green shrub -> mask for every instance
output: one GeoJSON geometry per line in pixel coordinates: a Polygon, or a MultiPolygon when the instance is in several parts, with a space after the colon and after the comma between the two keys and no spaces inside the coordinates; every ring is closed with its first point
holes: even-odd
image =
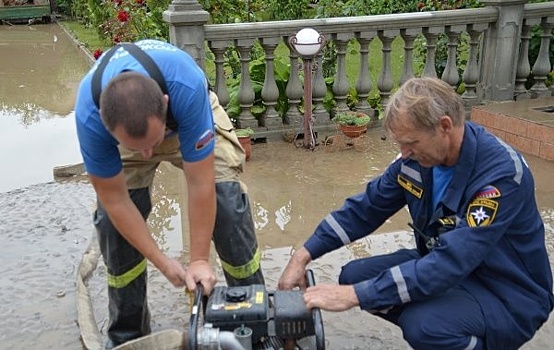
{"type": "Polygon", "coordinates": [[[239,129],[235,129],[235,134],[236,132],[237,137],[241,138],[244,137],[251,137],[254,133],[253,129],[252,129],[249,127],[245,128],[239,129]]]}
{"type": "Polygon", "coordinates": [[[362,126],[366,125],[371,121],[370,117],[366,114],[361,112],[353,111],[348,111],[336,114],[332,120],[337,123],[341,125],[362,126]]]}

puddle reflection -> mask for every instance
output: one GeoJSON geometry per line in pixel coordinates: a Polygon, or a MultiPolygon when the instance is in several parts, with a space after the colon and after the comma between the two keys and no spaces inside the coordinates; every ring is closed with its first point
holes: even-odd
{"type": "Polygon", "coordinates": [[[57,24],[30,26],[14,26],[0,25],[0,147],[3,151],[0,156],[0,162],[7,167],[0,175],[0,193],[53,180],[52,169],[56,166],[76,163],[80,161],[73,120],[73,106],[78,83],[89,67],[89,62],[57,24]]]}

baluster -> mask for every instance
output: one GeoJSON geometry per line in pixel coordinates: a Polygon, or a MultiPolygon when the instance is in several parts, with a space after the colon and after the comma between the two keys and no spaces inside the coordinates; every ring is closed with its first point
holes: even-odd
{"type": "Polygon", "coordinates": [[[356,109],[366,114],[372,118],[372,121],[378,121],[378,115],[376,115],[376,110],[371,107],[368,101],[368,98],[372,89],[372,81],[369,69],[369,64],[368,60],[369,54],[369,46],[371,42],[376,35],[376,32],[364,32],[356,34],[360,47],[360,67],[357,82],[355,87],[357,92],[358,100],[356,107],[356,109]]]}
{"type": "Polygon", "coordinates": [[[381,98],[381,106],[384,108],[388,102],[393,85],[393,81],[391,59],[391,46],[394,39],[399,33],[399,30],[385,30],[387,31],[380,30],[378,33],[379,38],[382,43],[382,68],[380,76],[378,80],[377,84],[381,98]]]}
{"type": "Polygon", "coordinates": [[[258,128],[258,122],[252,115],[251,110],[255,97],[251,81],[249,68],[251,59],[251,51],[254,41],[253,39],[240,39],[235,41],[235,45],[239,52],[241,67],[241,77],[238,96],[238,100],[241,108],[241,112],[239,116],[239,123],[241,128],[251,127],[252,128],[258,128]]]}
{"type": "Polygon", "coordinates": [[[316,118],[318,120],[318,124],[321,125],[326,124],[330,122],[329,114],[324,107],[323,102],[327,92],[327,86],[324,79],[323,72],[322,61],[323,55],[321,51],[317,56],[315,60],[314,67],[315,71],[314,74],[314,78],[312,86],[312,99],[314,107],[313,114],[316,118]]]}
{"type": "Polygon", "coordinates": [[[333,86],[333,91],[336,101],[335,112],[340,113],[349,110],[349,108],[346,102],[349,89],[349,85],[346,73],[346,51],[348,43],[351,37],[348,33],[333,35],[337,48],[337,69],[333,86]]]}
{"type": "Polygon", "coordinates": [[[469,108],[478,104],[479,102],[476,87],[479,78],[478,57],[478,53],[479,39],[483,31],[487,29],[488,24],[468,24],[469,44],[469,50],[466,68],[463,74],[463,81],[466,89],[462,95],[466,108],[469,108]]]}
{"type": "Polygon", "coordinates": [[[548,18],[543,18],[541,21],[542,34],[541,32],[541,44],[538,56],[532,70],[535,82],[535,84],[530,88],[532,98],[539,98],[549,96],[550,92],[545,83],[548,74],[551,70],[551,65],[549,57],[549,52],[552,27],[552,24],[548,22],[548,18]]]}
{"type": "Polygon", "coordinates": [[[458,71],[457,62],[457,50],[459,34],[464,28],[460,26],[447,26],[446,30],[446,34],[448,38],[447,51],[447,60],[445,68],[441,77],[441,79],[447,83],[455,89],[460,79],[458,71]]]}
{"type": "Polygon", "coordinates": [[[437,41],[438,37],[442,31],[442,28],[438,27],[427,27],[423,29],[423,34],[426,40],[425,46],[427,51],[426,54],[426,60],[423,74],[424,76],[436,78],[437,76],[435,64],[436,58],[436,49],[437,41]]]}
{"type": "Polygon", "coordinates": [[[400,85],[404,84],[410,78],[414,77],[413,62],[413,45],[417,36],[421,33],[421,29],[402,29],[400,34],[404,42],[404,55],[405,57],[403,65],[403,69],[402,74],[400,80],[400,85]]]}
{"type": "Polygon", "coordinates": [[[214,61],[215,63],[215,75],[216,73],[214,91],[218,97],[220,103],[222,107],[226,108],[230,100],[229,92],[227,87],[224,69],[224,54],[227,49],[229,45],[229,41],[216,41],[212,42],[208,42],[208,44],[215,57],[214,61]]]}
{"type": "Polygon", "coordinates": [[[260,38],[260,43],[263,48],[265,55],[266,67],[263,87],[262,88],[261,95],[263,103],[266,107],[266,110],[263,117],[263,121],[262,125],[269,129],[274,129],[282,127],[282,120],[277,112],[276,107],[279,96],[279,90],[275,80],[274,67],[274,51],[279,42],[279,38],[260,38]]]}
{"type": "Polygon", "coordinates": [[[289,108],[286,114],[286,120],[287,124],[295,125],[294,127],[302,128],[303,122],[303,117],[298,108],[303,96],[303,88],[299,76],[299,64],[298,60],[299,56],[294,49],[290,48],[288,37],[283,40],[289,48],[290,70],[289,80],[285,92],[288,99],[289,108]]]}
{"type": "Polygon", "coordinates": [[[522,26],[521,39],[518,58],[514,94],[516,100],[523,100],[530,99],[531,95],[525,86],[531,71],[529,59],[529,44],[531,36],[530,34],[532,27],[539,24],[539,20],[525,19],[522,26]]]}

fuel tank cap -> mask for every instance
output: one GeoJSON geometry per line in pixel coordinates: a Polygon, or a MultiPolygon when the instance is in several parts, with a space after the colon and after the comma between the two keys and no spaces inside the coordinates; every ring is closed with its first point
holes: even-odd
{"type": "Polygon", "coordinates": [[[226,293],[226,301],[231,302],[240,302],[246,300],[247,296],[247,291],[245,288],[237,287],[232,287],[234,288],[229,288],[226,293]]]}

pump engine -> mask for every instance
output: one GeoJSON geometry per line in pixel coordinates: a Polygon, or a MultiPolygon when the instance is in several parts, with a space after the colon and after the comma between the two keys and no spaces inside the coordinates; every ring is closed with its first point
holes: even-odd
{"type": "MultiPolygon", "coordinates": [[[[325,350],[324,333],[322,317],[319,309],[308,310],[303,300],[302,291],[298,290],[286,290],[267,291],[264,285],[257,285],[228,287],[220,286],[215,287],[209,297],[203,297],[201,285],[197,289],[189,326],[188,339],[188,349],[201,350],[207,349],[250,350],[255,349],[259,350],[284,348],[285,343],[289,344],[293,343],[296,349],[307,350],[325,350]]],[[[306,274],[308,286],[315,285],[312,271],[308,270],[306,274]]]]}

